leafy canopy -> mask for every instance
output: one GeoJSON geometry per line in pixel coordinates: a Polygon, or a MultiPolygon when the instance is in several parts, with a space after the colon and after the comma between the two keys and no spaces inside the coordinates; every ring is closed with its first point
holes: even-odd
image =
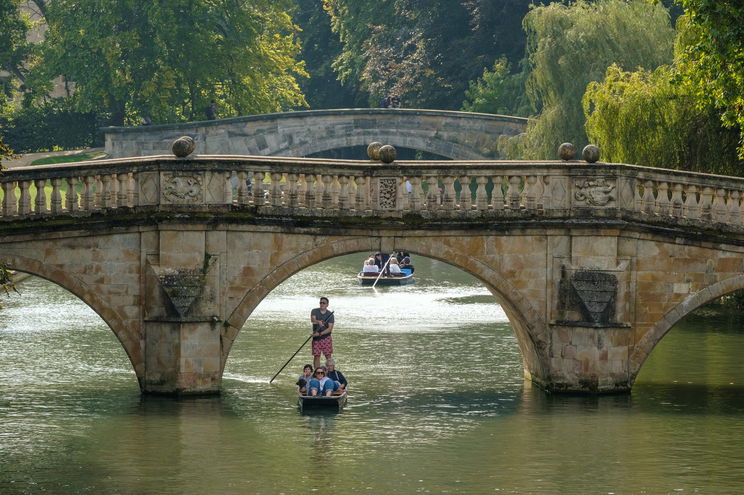
{"type": "Polygon", "coordinates": [[[674,32],[670,24],[668,11],[660,4],[639,0],[600,0],[593,2],[580,0],[568,6],[557,3],[535,7],[525,18],[523,24],[527,34],[528,69],[527,92],[533,104],[540,112],[537,118],[530,123],[526,136],[521,136],[518,145],[520,157],[530,159],[554,158],[559,143],[570,141],[580,150],[587,142],[584,126],[585,120],[581,101],[588,83],[603,80],[607,67],[614,63],[625,69],[631,70],[639,67],[651,70],[672,60],[674,32]]]}
{"type": "Polygon", "coordinates": [[[291,6],[290,0],[178,0],[143,2],[136,0],[54,0],[47,8],[48,31],[44,44],[42,65],[47,81],[60,74],[74,83],[79,111],[110,112],[113,123],[139,123],[140,118],[149,117],[154,123],[204,119],[206,107],[215,99],[219,116],[279,111],[306,104],[295,77],[305,75],[303,67],[296,59],[299,49],[294,26],[286,11],[291,6]]]}

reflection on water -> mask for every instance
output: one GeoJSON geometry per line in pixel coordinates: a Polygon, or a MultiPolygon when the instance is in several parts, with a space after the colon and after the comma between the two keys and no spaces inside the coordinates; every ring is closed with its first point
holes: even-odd
{"type": "Polygon", "coordinates": [[[286,493],[700,493],[739,493],[744,477],[739,461],[744,455],[744,365],[739,357],[744,344],[739,323],[707,316],[687,319],[672,330],[645,364],[632,394],[594,397],[550,395],[523,382],[519,349],[504,313],[478,281],[440,262],[418,259],[415,285],[372,289],[355,285],[354,275],[363,255],[336,258],[304,271],[280,286],[256,309],[235,342],[225,371],[224,392],[220,397],[177,399],[141,396],[125,353],[111,332],[93,312],[59,288],[36,278],[21,285],[23,296],[4,299],[0,319],[0,493],[115,493],[119,494],[286,493]],[[309,310],[326,294],[336,312],[335,357],[351,383],[349,405],[339,414],[299,414],[293,383],[303,364],[311,359],[306,347],[272,385],[268,380],[308,336],[309,310]]]}

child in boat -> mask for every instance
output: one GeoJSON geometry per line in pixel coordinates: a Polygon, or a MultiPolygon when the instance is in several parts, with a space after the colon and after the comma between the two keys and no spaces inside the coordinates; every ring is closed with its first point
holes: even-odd
{"type": "Polygon", "coordinates": [[[299,393],[302,395],[307,395],[307,385],[312,378],[313,372],[313,368],[311,364],[306,364],[303,369],[303,373],[299,377],[297,383],[296,383],[299,388],[299,393]]]}

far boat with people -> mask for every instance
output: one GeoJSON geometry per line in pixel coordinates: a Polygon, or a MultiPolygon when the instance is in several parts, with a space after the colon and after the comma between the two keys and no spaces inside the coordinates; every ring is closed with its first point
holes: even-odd
{"type": "Polygon", "coordinates": [[[409,253],[399,252],[392,255],[388,255],[384,253],[377,253],[372,255],[364,261],[362,269],[357,275],[357,279],[360,284],[365,286],[388,285],[407,285],[414,281],[413,274],[414,270],[409,253]]]}

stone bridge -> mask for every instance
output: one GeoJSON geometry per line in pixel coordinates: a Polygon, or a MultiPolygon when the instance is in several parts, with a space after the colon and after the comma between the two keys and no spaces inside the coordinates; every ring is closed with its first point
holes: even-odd
{"type": "Polygon", "coordinates": [[[113,158],[170,153],[172,141],[183,135],[191,136],[196,142],[196,153],[277,156],[307,156],[328,150],[354,146],[364,146],[373,141],[429,152],[451,159],[479,159],[498,158],[497,143],[499,135],[514,135],[525,131],[527,119],[518,117],[451,111],[407,109],[338,109],[292,112],[258,115],[183,124],[131,127],[111,127],[103,129],[105,136],[105,151],[113,158]]]}
{"type": "Polygon", "coordinates": [[[10,268],[43,277],[65,288],[91,306],[111,328],[128,354],[143,393],[218,393],[227,356],[241,328],[261,300],[288,277],[320,261],[349,253],[402,250],[447,262],[479,278],[506,311],[522,351],[525,376],[550,391],[596,393],[629,391],[648,354],[678,320],[707,302],[744,287],[744,179],[616,164],[568,162],[429,161],[382,163],[366,161],[213,156],[179,159],[169,155],[64,165],[11,169],[1,175],[0,261],[10,268]]]}

